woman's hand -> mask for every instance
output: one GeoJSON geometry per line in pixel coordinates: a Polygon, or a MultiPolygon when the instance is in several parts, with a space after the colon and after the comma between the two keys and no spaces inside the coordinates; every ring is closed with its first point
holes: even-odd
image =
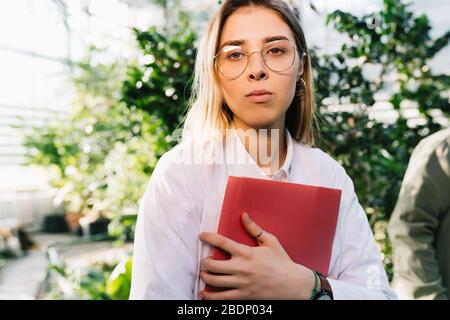
{"type": "Polygon", "coordinates": [[[229,290],[221,292],[211,292],[203,291],[198,294],[203,299],[212,299],[216,300],[231,299],[309,299],[315,284],[315,277],[313,272],[309,269],[292,261],[278,240],[275,236],[263,230],[245,213],[241,216],[245,228],[250,235],[256,238],[262,230],[261,236],[257,240],[260,246],[256,247],[243,245],[216,233],[201,232],[200,239],[224,250],[231,254],[231,260],[214,260],[209,256],[201,261],[202,270],[199,275],[204,282],[212,286],[230,288],[229,290]],[[220,275],[213,275],[208,272],[216,273],[220,275]]]}

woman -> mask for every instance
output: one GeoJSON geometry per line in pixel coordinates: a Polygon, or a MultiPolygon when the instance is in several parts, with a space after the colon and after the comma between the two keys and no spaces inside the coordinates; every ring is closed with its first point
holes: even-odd
{"type": "Polygon", "coordinates": [[[356,197],[352,182],[340,165],[325,153],[313,146],[314,103],[311,65],[303,32],[292,10],[283,0],[231,0],[224,2],[209,24],[200,44],[195,69],[196,74],[191,107],[185,120],[182,142],[161,157],[154,171],[141,203],[136,228],[131,299],[376,299],[395,298],[395,293],[390,288],[367,218],[356,197]],[[292,261],[274,236],[263,230],[246,213],[242,214],[242,222],[248,232],[259,241],[259,247],[250,247],[235,242],[216,233],[228,175],[269,179],[342,189],[341,202],[328,275],[324,276],[292,261]],[[215,245],[231,253],[231,260],[215,261],[209,257],[215,245]],[[208,292],[204,290],[206,283],[213,286],[231,288],[222,292],[208,292]],[[263,150],[269,150],[267,156],[261,156],[263,150]]]}

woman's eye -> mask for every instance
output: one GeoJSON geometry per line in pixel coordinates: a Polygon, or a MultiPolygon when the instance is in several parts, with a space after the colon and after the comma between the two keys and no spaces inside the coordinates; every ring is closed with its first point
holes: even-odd
{"type": "Polygon", "coordinates": [[[271,48],[269,51],[269,53],[276,55],[282,54],[285,51],[280,48],[271,48]]]}
{"type": "Polygon", "coordinates": [[[228,57],[234,60],[241,58],[242,53],[240,52],[236,52],[231,54],[228,56],[228,57]]]}

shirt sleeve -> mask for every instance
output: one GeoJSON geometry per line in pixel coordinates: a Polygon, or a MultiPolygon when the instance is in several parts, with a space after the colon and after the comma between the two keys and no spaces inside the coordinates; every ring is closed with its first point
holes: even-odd
{"type": "Polygon", "coordinates": [[[333,292],[334,300],[341,300],[346,299],[353,300],[363,299],[365,300],[396,299],[397,297],[394,291],[390,288],[386,273],[381,260],[381,255],[375,241],[366,215],[363,209],[359,203],[355,193],[353,183],[341,166],[339,178],[342,191],[340,213],[338,225],[340,238],[339,243],[340,248],[337,261],[338,267],[334,275],[330,275],[329,282],[333,292]]]}
{"type": "Polygon", "coordinates": [[[392,239],[393,247],[394,277],[393,284],[402,299],[448,299],[448,292],[443,284],[435,250],[436,240],[435,236],[445,213],[450,207],[450,198],[448,194],[450,187],[450,149],[448,144],[443,143],[434,149],[433,144],[424,140],[416,149],[411,157],[407,171],[405,175],[400,194],[389,225],[389,233],[392,239]]]}
{"type": "Polygon", "coordinates": [[[140,204],[135,233],[130,299],[156,299],[163,300],[194,299],[193,291],[198,264],[197,260],[198,240],[200,225],[200,210],[196,202],[194,186],[199,185],[194,181],[188,181],[186,165],[176,164],[171,159],[177,155],[170,151],[159,160],[152,175],[140,204]]]}

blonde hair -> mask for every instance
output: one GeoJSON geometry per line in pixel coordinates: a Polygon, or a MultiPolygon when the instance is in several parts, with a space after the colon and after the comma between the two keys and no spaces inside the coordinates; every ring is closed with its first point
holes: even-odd
{"type": "MultiPolygon", "coordinates": [[[[286,113],[285,125],[293,139],[307,145],[314,145],[314,134],[313,125],[315,116],[313,80],[311,62],[302,29],[295,14],[289,5],[281,0],[226,0],[209,22],[205,31],[200,40],[195,66],[195,70],[192,94],[189,103],[190,108],[185,118],[182,133],[182,142],[193,143],[200,145],[215,143],[225,137],[227,129],[231,128],[232,112],[225,103],[219,83],[215,65],[214,57],[218,49],[220,36],[224,25],[228,17],[240,7],[249,6],[262,6],[276,11],[289,26],[294,36],[297,48],[307,53],[304,59],[304,67],[302,77],[303,81],[299,80],[296,84],[302,89],[299,94],[295,94],[292,102],[286,113]]],[[[302,52],[298,52],[300,57],[302,52]]]]}

